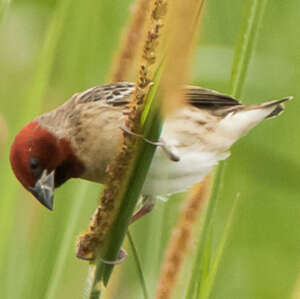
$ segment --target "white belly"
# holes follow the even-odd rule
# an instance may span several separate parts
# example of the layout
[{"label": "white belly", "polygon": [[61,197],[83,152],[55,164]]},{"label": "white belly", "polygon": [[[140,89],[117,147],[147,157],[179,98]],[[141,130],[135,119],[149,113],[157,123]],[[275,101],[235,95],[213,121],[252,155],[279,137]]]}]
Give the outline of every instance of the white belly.
[{"label": "white belly", "polygon": [[185,191],[195,184],[200,182],[212,169],[219,161],[227,158],[229,155],[225,148],[220,150],[214,143],[224,143],[216,137],[214,132],[208,133],[204,126],[195,124],[193,118],[189,117],[189,112],[186,117],[168,119],[164,125],[161,137],[165,143],[180,159],[178,162],[172,161],[160,147],[157,148],[148,174],[142,190],[142,194],[149,195],[169,195]]},{"label": "white belly", "polygon": [[212,152],[199,152],[195,146],[191,146],[191,147],[178,150],[178,156],[180,157],[180,161],[176,162],[172,161],[167,157],[165,152],[160,148],[157,149],[148,174],[142,190],[142,194],[147,195],[169,195],[185,191],[197,183],[201,181],[204,177],[217,163],[220,160],[226,159],[229,155],[229,153],[219,154]]}]

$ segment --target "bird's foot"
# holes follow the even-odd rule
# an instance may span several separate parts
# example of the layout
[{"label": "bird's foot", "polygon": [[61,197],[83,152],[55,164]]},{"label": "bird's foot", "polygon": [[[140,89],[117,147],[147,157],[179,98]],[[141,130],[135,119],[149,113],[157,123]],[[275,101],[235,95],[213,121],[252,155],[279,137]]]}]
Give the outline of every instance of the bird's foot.
[{"label": "bird's foot", "polygon": [[156,198],[152,196],[148,196],[144,195],[142,200],[142,204],[141,208],[137,210],[134,214],[131,219],[130,224],[134,223],[135,221],[139,219],[143,216],[147,214],[152,211],[155,205],[156,199]]},{"label": "bird's foot", "polygon": [[164,151],[168,158],[172,161],[176,162],[180,161],[180,157],[175,153],[176,149],[170,146],[168,146],[161,138],[159,142],[152,141],[148,139],[141,134],[140,134],[133,132],[123,125],[121,125],[121,129],[128,134],[141,138],[146,142],[152,145],[156,146],[160,146]]}]

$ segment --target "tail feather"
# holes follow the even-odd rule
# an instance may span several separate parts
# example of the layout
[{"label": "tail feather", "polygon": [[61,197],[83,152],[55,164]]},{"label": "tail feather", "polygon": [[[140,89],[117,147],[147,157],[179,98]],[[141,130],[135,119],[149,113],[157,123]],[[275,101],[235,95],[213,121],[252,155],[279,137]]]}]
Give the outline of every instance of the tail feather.
[{"label": "tail feather", "polygon": [[260,104],[250,105],[237,105],[232,107],[226,108],[218,109],[213,113],[216,115],[223,117],[231,113],[238,113],[243,111],[258,110],[266,108],[270,108],[274,106],[274,109],[264,118],[271,118],[276,116],[280,114],[284,109],[284,105],[283,103],[287,101],[291,100],[294,98],[291,96],[289,96],[278,100],[274,100],[266,102]]},{"label": "tail feather", "polygon": [[283,103],[293,99],[292,95],[278,100],[275,100],[263,103],[263,104],[257,106],[260,108],[267,107],[265,108],[275,106],[275,109],[265,118],[270,118],[274,117],[278,115],[283,111],[285,107]]},{"label": "tail feather", "polygon": [[233,141],[238,139],[252,129],[252,128],[265,119],[277,116],[279,113],[283,111],[284,107],[283,103],[287,101],[292,99],[292,97],[286,97],[279,100],[275,100],[256,105],[248,105],[250,106],[242,105],[236,106],[229,108],[216,111],[219,112],[218,116],[222,116],[219,124],[222,129],[226,132],[230,134]]}]

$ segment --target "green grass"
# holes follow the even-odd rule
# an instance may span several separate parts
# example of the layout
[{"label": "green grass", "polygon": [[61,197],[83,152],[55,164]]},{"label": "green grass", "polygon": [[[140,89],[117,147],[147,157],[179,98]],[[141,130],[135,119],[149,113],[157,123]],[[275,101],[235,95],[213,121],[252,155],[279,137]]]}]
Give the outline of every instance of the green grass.
[{"label": "green grass", "polygon": [[[155,151],[155,146],[143,141],[136,151],[136,159],[133,163],[131,172],[129,173],[128,182],[121,194],[122,195],[122,199],[117,217],[113,223],[106,240],[104,256],[104,259],[110,261],[114,261],[118,259],[123,241],[125,237],[130,220],[138,201],[140,193],[142,188]],[[162,124],[161,116],[159,112],[158,97],[159,92],[158,87],[163,71],[163,66],[161,63],[155,71],[153,78],[154,85],[149,90],[146,96],[145,106],[150,103],[151,105],[149,109],[142,111],[148,115],[145,118],[142,114],[140,121],[142,123],[143,133],[147,139],[155,141],[159,140]],[[90,298],[96,299],[99,298],[102,291],[98,286],[102,282],[105,287],[108,284],[114,265],[105,263],[100,259],[95,258],[95,275],[93,280]]]},{"label": "green grass", "polygon": [[[13,0],[0,23],[0,115],[6,120],[10,137],[0,149],[1,168],[0,175],[0,278],[1,298],[27,299],[54,298],[82,298],[88,264],[75,258],[75,237],[86,228],[90,216],[96,205],[99,188],[96,184],[74,181],[68,183],[56,191],[55,208],[54,212],[47,211],[21,187],[12,174],[8,162],[8,150],[15,134],[25,123],[40,111],[46,111],[62,103],[75,92],[104,82],[115,50],[118,44],[119,34],[126,21],[132,1],[73,1],[65,12],[57,14],[68,1],[27,1]],[[210,299],[236,299],[282,299],[289,298],[299,272],[300,225],[299,176],[300,165],[299,113],[300,77],[299,0],[269,1],[264,15],[242,94],[244,103],[253,103],[289,95],[295,96],[295,100],[287,105],[286,112],[278,118],[263,123],[235,145],[226,166],[221,197],[214,217],[211,250],[215,254],[236,194],[240,192],[241,196],[213,284]],[[197,46],[192,78],[195,83],[222,91],[228,90],[233,55],[244,16],[243,2],[235,0],[222,1],[208,0],[206,8],[201,40]],[[153,298],[160,265],[171,228],[176,221],[181,201],[179,197],[159,204],[152,213],[132,226],[132,233],[140,258],[150,298]],[[133,257],[131,253],[123,264],[117,266],[121,272],[111,275],[111,298],[144,298]],[[43,48],[51,27],[54,33],[49,47]],[[177,295],[186,291],[186,283],[179,283]],[[48,76],[35,80],[38,68]],[[183,276],[188,276],[192,269],[186,267]],[[35,90],[29,99],[28,94],[31,89]],[[41,54],[44,50],[50,54]]]},{"label": "green grass", "polygon": [[[222,255],[224,250],[225,242],[228,236],[229,226],[225,228],[214,257],[211,253],[212,249],[210,245],[213,233],[213,228],[215,220],[217,206],[222,195],[223,187],[224,175],[226,168],[226,162],[222,161],[217,170],[215,177],[211,195],[205,215],[205,219],[199,237],[195,261],[192,270],[192,274],[185,299],[196,298],[202,299],[209,298]],[[261,1],[255,0],[246,2],[245,13],[241,26],[240,37],[235,50],[231,75],[229,94],[235,97],[239,98],[245,83],[245,81],[251,58],[255,49],[255,43],[258,36],[267,1]],[[232,208],[228,222],[230,224],[234,208]]]}]

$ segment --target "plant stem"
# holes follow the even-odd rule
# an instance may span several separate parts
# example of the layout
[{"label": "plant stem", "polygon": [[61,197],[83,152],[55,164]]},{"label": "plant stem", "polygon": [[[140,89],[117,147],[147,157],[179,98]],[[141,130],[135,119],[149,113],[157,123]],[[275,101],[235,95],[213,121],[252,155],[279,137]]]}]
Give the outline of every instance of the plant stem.
[{"label": "plant stem", "polygon": [[[15,117],[15,128],[19,128],[23,124],[27,122],[34,115],[40,112],[42,104],[42,98],[47,86],[53,66],[54,59],[57,47],[65,20],[69,11],[69,5],[71,4],[71,0],[63,0],[58,2],[57,6],[45,33],[45,37],[38,61],[36,70],[31,84],[29,88],[28,93],[24,100],[25,104],[21,114]],[[2,233],[0,241],[0,255],[3,255],[2,251],[6,247],[2,245],[7,243],[9,233],[14,222],[17,199],[18,198],[17,193],[18,189],[16,180],[7,175],[2,182],[3,184],[2,195],[5,199],[5,209],[1,208],[4,203],[3,201],[0,205],[0,225],[2,229]],[[15,268],[9,269],[6,271],[7,283],[7,289],[9,290],[10,286],[14,286],[16,279]],[[7,162],[7,158],[11,141],[5,147],[5,155],[3,155],[3,161],[1,158],[2,171],[9,173],[10,167]],[[13,257],[14,251],[10,252]]]},{"label": "plant stem", "polygon": [[[137,160],[128,184],[129,186],[124,195],[120,210],[123,212],[118,216],[110,233],[113,237],[114,241],[110,243],[111,245],[107,250],[107,260],[115,260],[117,257],[131,218],[133,213],[141,190],[153,156],[155,151],[155,146],[143,142],[141,147],[137,156]],[[148,140],[158,140],[161,129],[161,119],[158,110],[151,112],[155,114],[149,117],[152,121],[147,118],[145,127],[147,128],[145,135]],[[110,275],[114,265],[104,265],[103,280],[106,286]]]},{"label": "plant stem", "polygon": [[73,243],[72,240],[74,236],[76,225],[81,214],[81,210],[84,204],[85,200],[85,195],[87,190],[87,186],[82,182],[78,182],[79,185],[77,195],[72,206],[69,216],[68,225],[61,242],[61,246],[59,252],[59,254],[56,260],[55,265],[49,280],[48,287],[45,295],[45,299],[52,299],[57,298],[57,291],[60,281],[62,281],[62,276],[64,269],[66,265],[67,256]]},{"label": "plant stem", "polygon": [[205,281],[205,286],[201,289],[199,295],[198,293],[198,298],[204,299],[208,299],[211,293],[214,281],[223,255],[226,243],[227,242],[230,231],[233,221],[234,216],[239,198],[239,194],[238,193],[231,208],[222,236],[217,249],[215,257],[210,270]]},{"label": "plant stem", "polygon": [[210,233],[211,229],[211,225],[219,194],[218,191],[220,187],[224,173],[224,167],[226,166],[222,162],[219,167],[215,176],[212,192],[208,205],[206,212],[202,230],[201,230],[197,248],[197,254],[195,262],[192,271],[191,280],[189,284],[188,290],[185,298],[190,299],[195,298],[198,283],[202,278],[205,251]]},{"label": "plant stem", "polygon": [[2,22],[2,21],[7,10],[10,3],[10,1],[8,0],[0,0],[0,26]]},{"label": "plant stem", "polygon": [[131,22],[126,31],[119,48],[116,54],[116,58],[112,66],[112,70],[111,79],[112,82],[120,82],[126,80],[128,80],[128,76],[130,71],[134,66],[136,60],[139,47],[139,44],[142,39],[143,30],[147,19],[147,13],[149,9],[150,1],[148,0],[138,0],[136,6]]},{"label": "plant stem", "polygon": [[[120,251],[120,249],[137,202],[138,198],[155,151],[155,146],[152,145],[143,141],[137,153],[137,157],[135,162],[124,193],[120,208],[120,213],[115,220],[109,234],[110,234],[109,242],[108,242],[105,256],[101,257],[106,260],[113,261],[117,259]],[[163,66],[161,64],[154,77],[154,82],[148,94],[147,102],[153,102],[147,115],[147,118],[141,118],[145,119],[144,128],[144,135],[147,139],[155,141],[159,139],[161,128],[161,120],[157,98],[154,102],[154,97],[157,97],[158,86],[162,73]],[[102,285],[101,283],[107,284],[113,269],[113,265],[104,263],[97,257],[95,266],[96,268],[90,293],[90,299],[97,298],[95,294],[100,294],[99,290]]]},{"label": "plant stem", "polygon": [[246,4],[245,16],[244,16],[243,20],[245,20],[241,28],[239,39],[235,53],[235,56],[233,62],[230,83],[229,93],[235,97],[239,98],[241,94],[245,81],[246,76],[251,58],[254,52],[255,47],[258,36],[259,30],[261,26],[263,17],[267,3],[267,0],[249,0]]},{"label": "plant stem", "polygon": [[168,244],[163,263],[155,299],[164,299],[171,298],[177,282],[180,271],[182,267],[188,251],[190,248],[190,243],[199,213],[203,206],[203,203],[207,200],[210,178],[206,177],[201,183],[197,184],[190,196],[180,215],[178,223],[172,231],[171,238]]},{"label": "plant stem", "polygon": [[[255,43],[266,6],[267,0],[248,0],[246,10],[246,15],[243,19],[243,23],[240,36],[235,53],[232,69],[230,84],[230,91],[229,93],[236,97],[239,97],[245,82],[246,75],[249,67],[250,60],[254,51]],[[204,265],[207,264],[204,260],[206,256],[205,252],[206,244],[209,240],[211,236],[212,226],[217,203],[221,193],[224,174],[225,174],[225,162],[221,162],[217,170],[213,187],[213,189],[206,213],[202,231],[200,233],[196,259],[192,272],[191,280],[187,292],[186,299],[191,299],[197,297],[202,286]]]},{"label": "plant stem", "polygon": [[127,234],[128,239],[130,244],[133,255],[136,265],[138,273],[138,274],[142,288],[144,299],[148,299],[149,297],[147,290],[146,283],[143,272],[140,259],[132,237],[130,231],[128,231]]}]

